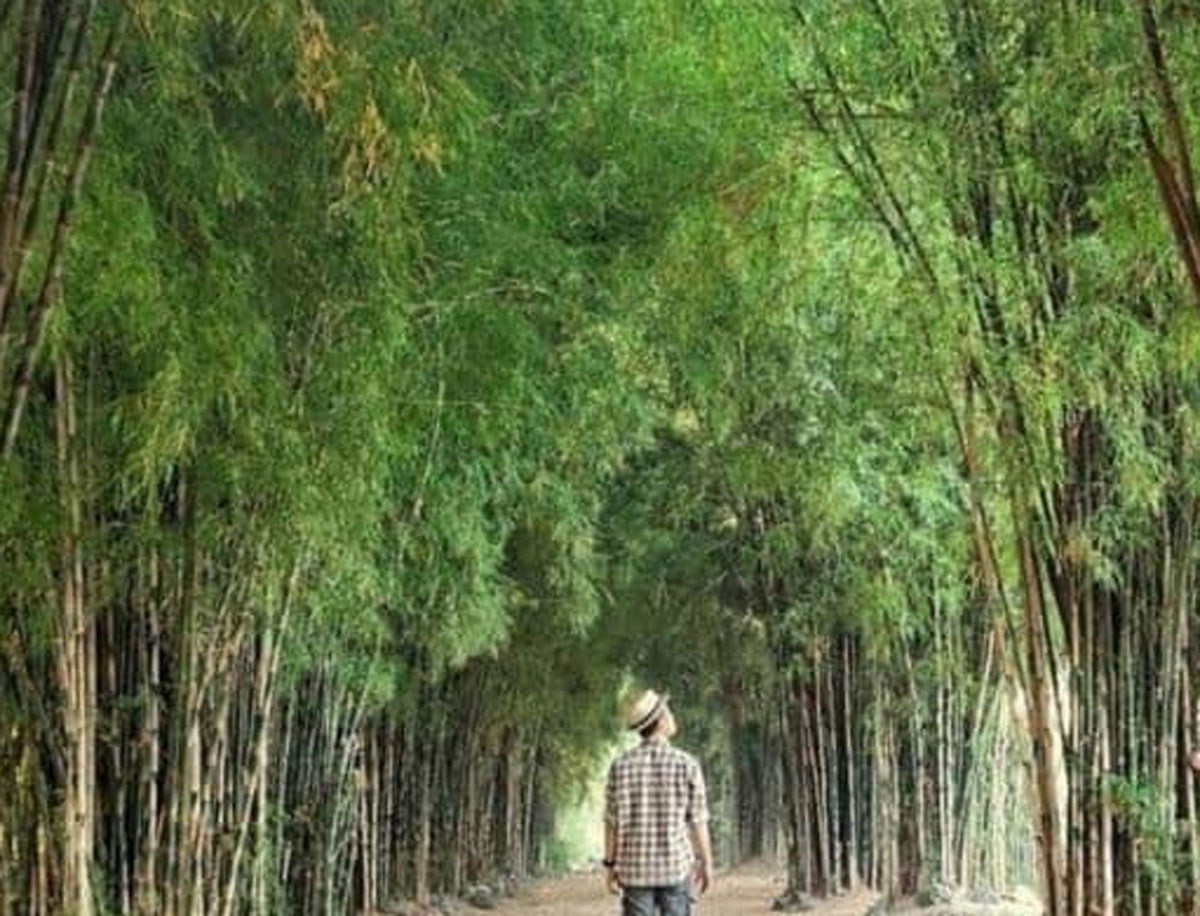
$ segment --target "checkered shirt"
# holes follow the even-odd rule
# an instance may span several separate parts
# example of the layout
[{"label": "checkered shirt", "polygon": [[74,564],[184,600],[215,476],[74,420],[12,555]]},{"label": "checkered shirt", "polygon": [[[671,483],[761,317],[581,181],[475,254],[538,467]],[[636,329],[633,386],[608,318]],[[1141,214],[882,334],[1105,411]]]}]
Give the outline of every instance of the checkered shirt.
[{"label": "checkered shirt", "polygon": [[689,825],[705,823],[708,817],[705,783],[700,766],[692,756],[661,741],[646,741],[619,757],[610,768],[606,789],[605,822],[610,829],[615,828],[617,837],[615,870],[621,885],[629,887],[661,887],[677,885],[687,879],[693,864],[693,853],[689,836]]}]

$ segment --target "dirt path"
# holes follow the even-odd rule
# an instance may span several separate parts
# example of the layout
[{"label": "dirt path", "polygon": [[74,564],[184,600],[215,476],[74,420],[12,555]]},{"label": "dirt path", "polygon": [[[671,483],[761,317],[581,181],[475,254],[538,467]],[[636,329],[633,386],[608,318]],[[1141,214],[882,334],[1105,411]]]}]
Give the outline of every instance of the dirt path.
[{"label": "dirt path", "polygon": [[[514,900],[507,901],[494,912],[513,914],[541,914],[545,916],[618,916],[619,908],[616,899],[605,894],[601,874],[567,878],[535,885]],[[754,867],[720,875],[713,889],[694,910],[695,916],[769,916],[771,903],[782,891],[782,881],[769,872]],[[871,894],[863,893],[834,899],[820,904],[810,911],[811,916],[863,916],[874,898]]]}]

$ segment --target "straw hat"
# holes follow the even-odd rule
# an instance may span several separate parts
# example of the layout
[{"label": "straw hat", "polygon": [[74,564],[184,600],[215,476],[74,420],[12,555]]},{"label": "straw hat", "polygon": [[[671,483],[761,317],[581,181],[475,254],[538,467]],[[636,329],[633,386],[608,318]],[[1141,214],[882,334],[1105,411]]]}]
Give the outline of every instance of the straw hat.
[{"label": "straw hat", "polygon": [[653,690],[647,690],[638,695],[634,695],[625,706],[624,715],[624,721],[627,729],[636,731],[640,731],[650,725],[661,715],[669,699],[669,695],[661,695]]}]

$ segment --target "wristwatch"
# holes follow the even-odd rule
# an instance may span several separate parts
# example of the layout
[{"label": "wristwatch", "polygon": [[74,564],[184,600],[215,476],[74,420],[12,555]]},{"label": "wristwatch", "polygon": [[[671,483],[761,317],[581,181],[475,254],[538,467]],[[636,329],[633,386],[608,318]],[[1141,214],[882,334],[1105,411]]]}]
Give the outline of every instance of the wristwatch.
[{"label": "wristwatch", "polygon": [[602,866],[607,869],[613,869],[616,863],[615,859],[610,859],[606,858],[601,861]]}]

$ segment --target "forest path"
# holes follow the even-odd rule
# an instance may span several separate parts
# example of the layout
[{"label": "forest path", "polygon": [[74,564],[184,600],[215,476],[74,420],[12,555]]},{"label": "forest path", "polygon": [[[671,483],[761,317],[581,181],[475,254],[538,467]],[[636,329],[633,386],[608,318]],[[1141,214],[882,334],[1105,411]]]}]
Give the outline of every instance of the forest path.
[{"label": "forest path", "polygon": [[[513,900],[506,901],[495,912],[510,914],[543,914],[547,916],[619,916],[619,907],[616,899],[605,892],[602,874],[582,875],[533,885]],[[779,874],[759,866],[748,866],[729,872],[719,873],[713,888],[693,910],[695,916],[764,916],[771,913],[771,902],[783,892],[784,884]],[[863,916],[875,898],[873,893],[863,892],[821,902],[808,912],[812,916]]]}]

